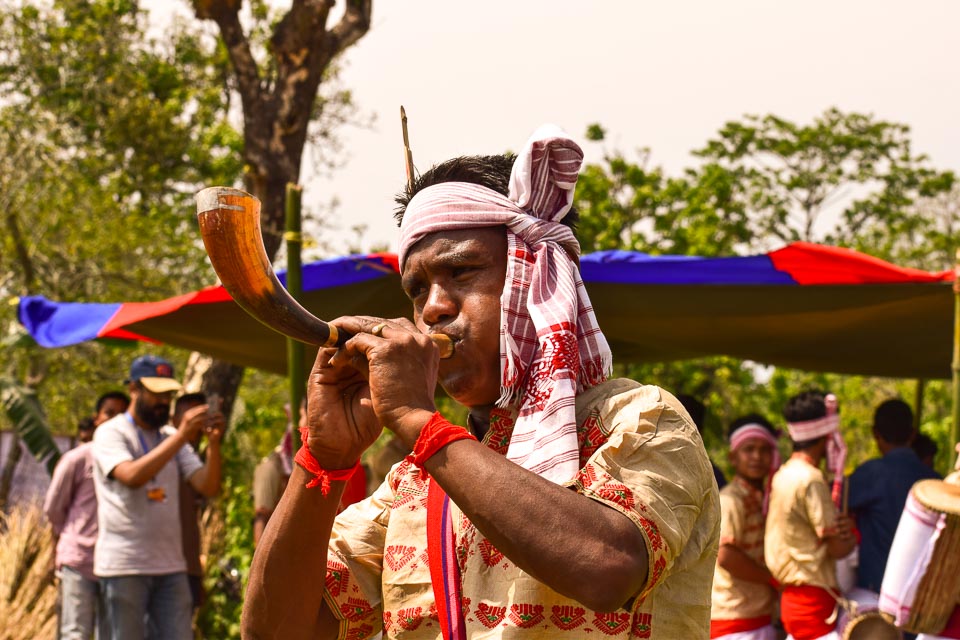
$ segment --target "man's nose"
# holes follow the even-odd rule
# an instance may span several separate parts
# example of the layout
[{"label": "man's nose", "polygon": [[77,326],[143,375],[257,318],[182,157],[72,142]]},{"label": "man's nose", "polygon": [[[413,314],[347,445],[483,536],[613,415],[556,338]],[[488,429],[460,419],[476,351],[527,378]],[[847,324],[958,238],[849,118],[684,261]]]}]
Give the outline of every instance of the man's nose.
[{"label": "man's nose", "polygon": [[435,325],[447,319],[455,317],[457,313],[457,306],[453,298],[445,288],[437,283],[430,286],[426,302],[424,305],[422,313],[422,319],[425,324],[429,326]]}]

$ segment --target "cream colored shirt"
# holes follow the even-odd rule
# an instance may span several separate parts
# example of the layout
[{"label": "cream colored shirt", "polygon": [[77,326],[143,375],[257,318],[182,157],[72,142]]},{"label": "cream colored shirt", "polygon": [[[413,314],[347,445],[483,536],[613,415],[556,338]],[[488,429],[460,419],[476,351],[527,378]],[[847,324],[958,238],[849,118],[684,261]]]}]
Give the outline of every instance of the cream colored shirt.
[{"label": "cream colored shirt", "polygon": [[783,585],[807,585],[837,589],[836,564],[823,541],[825,532],[833,528],[836,518],[836,509],[831,498],[831,493],[822,471],[801,458],[792,457],[778,470],[773,479],[765,535],[765,557],[767,566],[775,578]]},{"label": "cream colored shirt", "polygon": [[[721,521],[720,545],[731,545],[736,547],[760,565],[764,565],[764,534],[765,520],[762,509],[763,493],[738,476],[734,477],[720,492]],[[751,619],[773,614],[775,593],[769,585],[736,578],[718,564],[715,569],[712,594],[712,620],[732,620]]]},{"label": "cream colored shirt", "polygon": [[[661,389],[618,378],[577,396],[577,418],[581,449],[581,468],[571,488],[620,512],[635,524],[646,541],[650,561],[645,588],[617,612],[594,612],[532,578],[496,549],[454,505],[453,520],[463,596],[462,605],[468,638],[597,638],[688,640],[709,638],[710,592],[720,527],[718,495],[712,469],[696,428],[678,401]],[[426,540],[426,500],[428,479],[407,459],[393,468],[384,483],[371,497],[339,514],[331,538],[324,600],[341,622],[339,638],[369,638],[382,629],[386,639],[438,639],[440,631],[429,573]],[[513,428],[513,415],[495,411],[483,443],[504,454]]]}]

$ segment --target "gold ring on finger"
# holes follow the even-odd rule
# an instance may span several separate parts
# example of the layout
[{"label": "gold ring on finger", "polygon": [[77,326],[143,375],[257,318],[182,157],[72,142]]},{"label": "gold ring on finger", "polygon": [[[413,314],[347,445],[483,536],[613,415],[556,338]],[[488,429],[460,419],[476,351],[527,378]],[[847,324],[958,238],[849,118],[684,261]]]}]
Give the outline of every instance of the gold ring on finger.
[{"label": "gold ring on finger", "polygon": [[382,337],[383,331],[386,326],[386,322],[381,322],[374,326],[371,331],[371,334],[378,337]]}]

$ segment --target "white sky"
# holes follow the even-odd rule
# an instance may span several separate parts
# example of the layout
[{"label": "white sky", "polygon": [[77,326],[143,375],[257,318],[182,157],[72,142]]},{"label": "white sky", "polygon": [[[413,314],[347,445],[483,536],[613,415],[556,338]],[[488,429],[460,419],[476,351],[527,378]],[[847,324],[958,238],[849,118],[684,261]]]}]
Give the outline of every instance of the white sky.
[{"label": "white sky", "polygon": [[[353,224],[368,224],[365,242],[396,246],[392,197],[405,181],[398,105],[407,107],[414,161],[420,170],[455,155],[517,150],[540,123],[553,121],[581,140],[588,123],[600,122],[608,132],[606,147],[629,153],[635,148],[650,147],[652,162],[673,174],[695,162],[688,152],[701,145],[727,121],[748,113],[771,113],[804,123],[832,106],[910,125],[915,151],[927,154],[937,168],[960,170],[960,127],[956,124],[960,97],[960,36],[960,3],[951,0],[791,1],[748,0],[647,2],[623,0],[488,0],[477,4],[442,0],[374,0],[373,27],[345,56],[342,80],[364,112],[378,117],[372,130],[350,128],[341,132],[349,156],[333,176],[309,178],[316,173],[305,167],[305,204],[340,200],[335,231],[327,239],[342,248]],[[588,161],[601,158],[601,145],[583,142]]]}]

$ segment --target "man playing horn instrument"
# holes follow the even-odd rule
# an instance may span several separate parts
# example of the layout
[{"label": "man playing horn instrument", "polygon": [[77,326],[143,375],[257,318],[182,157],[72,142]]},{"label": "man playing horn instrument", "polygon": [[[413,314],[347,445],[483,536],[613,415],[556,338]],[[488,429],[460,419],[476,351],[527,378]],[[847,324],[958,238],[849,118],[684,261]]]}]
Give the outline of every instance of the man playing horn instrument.
[{"label": "man playing horn instrument", "polygon": [[[606,380],[612,360],[580,277],[571,203],[582,156],[580,148],[555,127],[535,133],[516,161],[504,156],[457,158],[428,170],[401,198],[400,266],[403,286],[413,305],[415,320],[343,317],[332,324],[354,335],[340,350],[321,349],[310,377],[304,445],[284,496],[259,545],[251,573],[243,619],[246,637],[368,638],[382,630],[385,638],[579,638],[589,633],[616,638],[708,638],[711,584],[719,531],[718,495],[709,461],[695,426],[676,398],[661,389],[621,379]],[[414,452],[391,471],[375,495],[334,517],[341,490],[362,453],[378,436],[384,424]],[[467,426],[451,425],[435,410],[435,383],[470,410]],[[444,361],[427,333],[452,337],[455,355]]]}]

